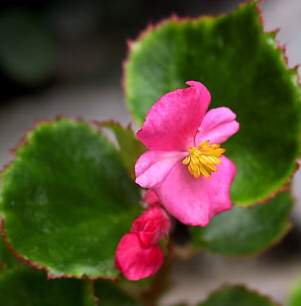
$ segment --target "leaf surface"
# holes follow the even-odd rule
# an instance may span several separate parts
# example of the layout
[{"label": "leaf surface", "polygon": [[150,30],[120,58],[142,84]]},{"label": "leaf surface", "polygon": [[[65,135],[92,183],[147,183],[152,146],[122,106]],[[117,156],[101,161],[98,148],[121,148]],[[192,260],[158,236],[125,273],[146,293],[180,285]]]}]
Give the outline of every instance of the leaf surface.
[{"label": "leaf surface", "polygon": [[284,192],[279,194],[267,203],[256,205],[250,208],[245,208],[235,207],[230,210],[215,216],[207,227],[189,227],[192,234],[192,240],[195,245],[204,247],[214,253],[232,256],[236,256],[249,255],[260,251],[275,243],[285,235],[290,228],[289,215],[293,205],[289,192]]},{"label": "leaf surface", "polygon": [[237,166],[237,174],[231,189],[231,198],[235,204],[245,206],[265,200],[284,186],[296,169],[296,163],[300,150],[300,89],[297,83],[297,69],[289,70],[282,50],[277,44],[275,38],[276,33],[264,33],[260,14],[255,2],[251,2],[242,5],[232,13],[214,18],[204,17],[197,19],[180,19],[173,18],[147,30],[136,41],[131,43],[128,61],[125,66],[125,87],[127,104],[138,124],[142,124],[149,109],[161,96],[170,91],[185,87],[185,82],[190,80],[201,81],[209,90],[212,97],[211,108],[227,106],[237,114],[237,120],[240,124],[240,130],[223,145],[227,150],[226,154]]},{"label": "leaf surface", "polygon": [[104,127],[112,131],[116,138],[119,147],[119,151],[120,157],[130,176],[134,179],[135,177],[134,169],[135,163],[138,158],[146,149],[145,147],[136,137],[130,126],[124,128],[119,124],[115,122],[111,121],[112,122],[107,122],[97,123],[100,127]]},{"label": "leaf surface", "polygon": [[235,305],[244,306],[274,306],[278,305],[267,297],[261,295],[256,292],[247,289],[241,286],[225,286],[225,287],[211,294],[209,298],[204,302],[197,304],[197,306],[231,306]]},{"label": "leaf surface", "polygon": [[48,280],[45,272],[24,266],[14,270],[4,272],[0,277],[0,301],[5,302],[3,305],[8,306],[24,305],[33,306],[65,306],[69,305],[76,306],[94,306],[92,295],[92,290],[88,280],[65,279],[58,279]]},{"label": "leaf surface", "polygon": [[110,282],[106,280],[95,280],[94,283],[94,293],[99,302],[99,305],[112,306],[116,306],[120,305],[125,306],[142,306],[142,303],[129,296],[129,295],[119,288],[118,288],[114,282]]},{"label": "leaf surface", "polygon": [[139,188],[129,177],[119,158],[117,150],[99,132],[94,130],[85,122],[76,122],[66,119],[62,119],[55,122],[44,122],[37,125],[36,129],[27,135],[23,145],[16,152],[17,158],[2,174],[3,183],[1,193],[1,212],[4,220],[5,234],[13,249],[25,260],[46,269],[51,275],[58,276],[65,275],[77,277],[102,278],[116,278],[119,274],[114,265],[115,249],[121,237],[129,230],[131,223],[137,216],[140,210],[138,203],[140,199]]}]

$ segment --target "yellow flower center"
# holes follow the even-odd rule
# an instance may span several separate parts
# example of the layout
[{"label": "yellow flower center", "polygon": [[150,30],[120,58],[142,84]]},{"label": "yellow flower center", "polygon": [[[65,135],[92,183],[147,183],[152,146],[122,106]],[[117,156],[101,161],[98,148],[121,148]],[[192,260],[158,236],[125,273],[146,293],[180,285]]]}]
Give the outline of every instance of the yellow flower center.
[{"label": "yellow flower center", "polygon": [[222,148],[217,144],[208,145],[209,141],[210,140],[202,142],[198,147],[191,147],[188,149],[190,153],[183,161],[183,165],[188,165],[188,169],[191,175],[192,175],[196,178],[198,178],[202,175],[209,179],[212,173],[217,171],[216,165],[221,165],[221,160],[219,159],[226,150]]}]

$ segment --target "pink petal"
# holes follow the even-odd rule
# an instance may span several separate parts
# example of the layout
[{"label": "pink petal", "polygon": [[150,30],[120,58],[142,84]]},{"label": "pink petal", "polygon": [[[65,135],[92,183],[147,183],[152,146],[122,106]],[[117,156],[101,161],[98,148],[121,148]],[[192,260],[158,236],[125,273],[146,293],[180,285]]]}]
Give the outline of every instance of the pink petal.
[{"label": "pink petal", "polygon": [[178,162],[184,159],[187,153],[177,152],[147,151],[140,156],[135,165],[136,183],[145,188],[151,188],[155,186],[161,182],[174,166]]},{"label": "pink petal", "polygon": [[231,208],[231,204],[229,192],[230,186],[233,180],[236,171],[235,166],[229,159],[223,156],[221,158],[222,164],[217,166],[219,171],[213,173],[209,179],[202,177],[195,179],[188,171],[186,166],[182,164],[177,164],[165,178],[163,182],[154,189],[160,199],[162,204],[170,214],[183,223],[188,225],[199,226],[206,226],[214,215]]},{"label": "pink petal", "polygon": [[205,141],[209,140],[211,144],[220,144],[224,142],[231,136],[236,133],[239,129],[239,123],[235,120],[236,114],[226,107],[221,107],[212,109],[206,113],[201,124],[200,131],[196,134],[195,145],[196,146]]},{"label": "pink petal", "polygon": [[161,97],[150,109],[141,130],[137,134],[138,139],[142,141],[148,149],[160,151],[183,151],[193,144],[194,137],[201,123],[210,102],[210,93],[204,85],[198,82],[190,81],[185,83],[190,85],[190,88],[176,90],[168,93]]},{"label": "pink petal", "polygon": [[163,253],[160,247],[156,245],[153,245],[147,248],[143,247],[137,235],[133,233],[128,233],[122,237],[119,243],[116,251],[115,264],[118,269],[121,270],[125,277],[130,280],[134,281],[149,277],[157,272],[161,266],[163,261]]},{"label": "pink petal", "polygon": [[151,189],[148,189],[144,195],[142,200],[141,200],[140,204],[144,204],[153,205],[160,204],[159,198],[158,197],[155,192]]},{"label": "pink petal", "polygon": [[151,245],[156,244],[161,240],[163,236],[168,234],[170,229],[171,225],[170,219],[162,208],[158,206],[150,206],[147,210],[143,212],[141,216],[135,220],[132,224],[131,231],[132,233],[136,233],[139,237],[143,245],[147,247]]}]

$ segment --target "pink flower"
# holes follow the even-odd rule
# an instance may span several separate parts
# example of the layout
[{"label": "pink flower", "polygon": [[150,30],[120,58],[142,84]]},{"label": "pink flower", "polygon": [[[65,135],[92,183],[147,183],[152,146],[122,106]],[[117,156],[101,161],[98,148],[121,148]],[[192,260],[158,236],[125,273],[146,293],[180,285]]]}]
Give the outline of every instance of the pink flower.
[{"label": "pink flower", "polygon": [[161,240],[164,235],[168,235],[169,230],[171,226],[169,218],[163,209],[156,205],[152,206],[142,213],[143,214],[132,223],[131,232],[136,233],[139,237],[143,245],[147,246],[157,244]]},{"label": "pink flower", "polygon": [[209,91],[200,82],[188,81],[189,88],[176,90],[168,93],[159,99],[150,109],[141,130],[137,134],[138,138],[149,150],[142,154],[136,163],[135,169],[136,175],[136,183],[142,187],[152,189],[158,196],[162,205],[177,219],[186,225],[193,225],[206,226],[214,215],[231,208],[231,203],[229,193],[230,186],[234,178],[236,170],[234,164],[222,154],[226,151],[219,146],[239,130],[239,124],[235,120],[236,116],[230,109],[223,107],[212,109],[206,113],[211,99]]},{"label": "pink flower", "polygon": [[123,236],[119,243],[116,251],[115,264],[117,268],[123,272],[124,276],[130,280],[137,280],[148,277],[156,273],[162,265],[164,255],[162,249],[156,244],[161,240],[164,235],[167,235],[171,226],[170,220],[162,208],[157,205],[153,205],[143,212],[142,215],[133,222],[130,232]]},{"label": "pink flower", "polygon": [[163,261],[163,253],[161,248],[157,245],[151,245],[147,247],[144,246],[139,239],[138,235],[132,233],[128,233],[122,237],[117,248],[115,262],[116,268],[122,271],[125,277],[130,280],[135,281],[151,276],[157,272],[161,266]]}]

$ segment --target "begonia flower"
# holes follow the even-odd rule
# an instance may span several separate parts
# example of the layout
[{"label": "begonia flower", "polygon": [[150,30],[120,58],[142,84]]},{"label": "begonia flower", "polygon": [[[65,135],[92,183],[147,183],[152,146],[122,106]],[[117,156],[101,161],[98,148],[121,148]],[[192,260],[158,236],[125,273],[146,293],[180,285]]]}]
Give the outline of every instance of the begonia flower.
[{"label": "begonia flower", "polygon": [[130,280],[135,281],[154,275],[158,271],[162,264],[164,255],[162,249],[157,245],[151,245],[147,247],[144,246],[137,235],[134,233],[128,233],[123,236],[118,245],[116,252],[115,262],[116,268],[120,270],[126,278]]},{"label": "begonia flower", "polygon": [[117,247],[115,261],[117,269],[121,270],[126,278],[133,281],[148,277],[156,273],[162,265],[164,255],[161,247],[157,245],[164,235],[168,235],[169,230],[171,226],[170,219],[162,208],[157,205],[153,205],[143,212],[141,216],[134,221],[131,228],[130,233],[125,234],[120,241]]},{"label": "begonia flower", "polygon": [[146,246],[156,244],[161,240],[164,235],[168,235],[169,230],[171,226],[169,218],[163,209],[157,205],[152,206],[142,213],[143,214],[132,223],[131,232],[136,233],[139,237],[142,243]]},{"label": "begonia flower", "polygon": [[231,208],[229,190],[237,169],[232,161],[222,154],[226,151],[219,146],[239,130],[239,125],[236,116],[229,108],[221,107],[209,110],[206,114],[211,98],[210,93],[204,85],[195,81],[186,82],[191,87],[184,89],[179,89],[168,93],[161,97],[150,109],[141,130],[137,134],[138,139],[149,149],[140,156],[135,165],[136,181],[141,187],[152,189],[157,195],[161,203],[169,213],[184,224],[206,226],[212,217]]}]

